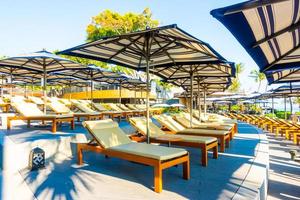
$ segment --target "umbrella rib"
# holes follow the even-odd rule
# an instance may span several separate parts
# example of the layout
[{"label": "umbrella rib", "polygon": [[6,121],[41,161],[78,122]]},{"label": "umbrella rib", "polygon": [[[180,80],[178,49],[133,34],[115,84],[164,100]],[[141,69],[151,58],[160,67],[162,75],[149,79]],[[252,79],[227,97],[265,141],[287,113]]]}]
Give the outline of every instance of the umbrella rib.
[{"label": "umbrella rib", "polygon": [[300,69],[295,69],[295,71],[293,71],[284,76],[283,76],[279,79],[273,82],[273,83],[277,83],[282,79],[286,78],[286,77],[290,76],[290,75],[300,71]]},{"label": "umbrella rib", "polygon": [[[123,52],[130,46],[135,42],[141,38],[143,36],[141,35],[142,36],[138,37],[132,41],[129,39],[131,37],[126,38],[131,42],[128,44],[123,46],[123,48],[118,51],[114,54],[109,57],[108,59],[110,60],[119,54]],[[120,42],[116,41],[118,44],[122,44]]]},{"label": "umbrella rib", "polygon": [[168,56],[171,61],[172,59],[172,61],[174,64],[175,66],[176,64],[175,60],[171,57],[169,53],[164,49],[163,48],[160,44],[156,39],[155,37],[152,37],[153,39],[161,49],[163,53],[164,52],[165,52],[167,56]]},{"label": "umbrella rib", "polygon": [[[175,39],[174,43],[175,43],[180,46],[183,46],[188,49],[194,50],[195,52],[199,52],[210,57],[216,58],[218,61],[219,59],[218,57],[207,52],[206,49],[203,48],[203,44],[199,43],[201,44],[195,42],[191,42],[197,44],[202,50],[202,51],[196,48],[192,45],[188,46],[184,44],[179,42],[180,41],[186,42],[190,43],[188,42],[190,41],[182,40],[179,38],[177,38],[179,40],[176,40],[176,37],[172,39]],[[159,37],[166,40],[170,40],[168,39],[173,37],[171,37],[162,35],[161,33],[159,36],[163,36],[164,37]]]},{"label": "umbrella rib", "polygon": [[164,49],[174,43],[174,41],[169,41],[168,43],[163,46],[159,49],[155,51],[150,55],[153,56],[161,51],[163,50],[161,49]]}]

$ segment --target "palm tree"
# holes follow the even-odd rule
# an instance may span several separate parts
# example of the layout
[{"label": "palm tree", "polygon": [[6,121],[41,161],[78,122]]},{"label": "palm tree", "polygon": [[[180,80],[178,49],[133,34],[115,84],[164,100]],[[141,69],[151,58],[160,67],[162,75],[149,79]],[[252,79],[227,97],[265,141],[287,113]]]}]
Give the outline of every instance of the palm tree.
[{"label": "palm tree", "polygon": [[239,63],[235,65],[236,72],[235,73],[235,77],[232,81],[232,83],[230,87],[227,89],[231,92],[238,92],[240,90],[241,84],[239,79],[239,75],[244,71],[244,64],[240,63]]},{"label": "palm tree", "polygon": [[259,70],[255,69],[251,71],[250,74],[251,74],[250,77],[254,78],[255,82],[258,83],[258,87],[257,92],[259,92],[261,85],[262,81],[266,79],[266,77],[264,73],[259,72]]}]

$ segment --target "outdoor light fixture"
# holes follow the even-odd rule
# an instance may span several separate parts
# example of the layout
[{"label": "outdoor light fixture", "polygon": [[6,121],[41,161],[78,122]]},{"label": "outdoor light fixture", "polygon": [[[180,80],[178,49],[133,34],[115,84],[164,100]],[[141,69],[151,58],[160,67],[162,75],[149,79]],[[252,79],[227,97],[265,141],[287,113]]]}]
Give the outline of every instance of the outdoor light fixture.
[{"label": "outdoor light fixture", "polygon": [[45,167],[45,154],[44,150],[38,147],[37,147],[33,149],[32,149],[30,153],[29,162],[29,169],[32,170],[37,170],[41,168]]}]

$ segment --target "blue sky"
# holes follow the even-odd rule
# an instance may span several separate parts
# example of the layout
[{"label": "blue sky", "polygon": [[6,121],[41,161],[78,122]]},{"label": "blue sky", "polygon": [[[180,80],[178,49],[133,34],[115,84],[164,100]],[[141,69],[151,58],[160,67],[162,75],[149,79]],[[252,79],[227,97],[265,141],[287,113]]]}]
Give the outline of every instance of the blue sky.
[{"label": "blue sky", "polygon": [[[25,53],[37,51],[44,48],[49,51],[66,49],[85,42],[85,27],[90,23],[91,17],[106,9],[110,9],[121,13],[130,12],[142,12],[145,7],[149,7],[153,13],[153,18],[159,20],[161,25],[176,24],[181,28],[203,41],[210,43],[214,49],[227,59],[234,62],[241,62],[245,64],[245,70],[241,76],[242,86],[245,90],[253,91],[257,89],[257,85],[249,75],[250,71],[258,67],[251,58],[226,28],[209,14],[212,9],[222,7],[241,2],[241,0],[146,0],[62,0],[53,0],[49,1],[33,0],[2,0],[0,16],[1,21],[0,42],[0,55],[10,56]],[[266,88],[263,84],[262,89]]]}]

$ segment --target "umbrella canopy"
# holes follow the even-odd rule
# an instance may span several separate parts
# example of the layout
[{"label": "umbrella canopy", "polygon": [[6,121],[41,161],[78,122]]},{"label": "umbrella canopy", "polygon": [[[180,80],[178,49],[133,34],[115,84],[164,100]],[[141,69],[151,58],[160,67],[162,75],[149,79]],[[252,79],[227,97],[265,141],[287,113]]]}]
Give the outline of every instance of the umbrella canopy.
[{"label": "umbrella canopy", "polygon": [[284,83],[295,82],[299,82],[300,80],[300,68],[294,68],[292,69],[288,69],[277,71],[269,71],[265,72],[266,76],[267,79],[269,83]]},{"label": "umbrella canopy", "polygon": [[63,54],[97,60],[119,65],[138,70],[146,71],[147,79],[147,94],[146,98],[147,116],[147,142],[150,143],[149,134],[149,120],[150,116],[149,107],[149,87],[150,81],[149,70],[159,67],[167,67],[179,64],[183,65],[202,64],[210,64],[227,63],[227,61],[206,43],[194,37],[177,27],[177,25],[171,25],[167,26],[161,27],[126,34],[109,37],[105,37],[93,42],[88,43],[60,52]]},{"label": "umbrella canopy", "polygon": [[284,85],[277,88],[273,90],[271,90],[266,93],[261,95],[261,97],[269,97],[267,98],[274,97],[296,97],[300,95],[300,85],[294,85],[290,84],[292,85]]},{"label": "umbrella canopy", "polygon": [[[298,68],[299,70],[300,58],[300,36],[299,17],[298,17],[300,8],[299,1],[287,0],[267,0],[265,1],[249,1],[231,6],[211,11],[211,14],[227,27],[251,56],[260,68],[261,72],[284,70]],[[270,84],[282,76],[274,76],[274,78],[269,78],[268,80]]]},{"label": "umbrella canopy", "polygon": [[172,107],[168,104],[155,104],[150,107],[154,108],[165,108]]},{"label": "umbrella canopy", "polygon": [[[68,69],[72,69],[83,68],[83,65],[80,64],[67,59],[63,58],[51,53],[44,50],[43,51],[33,52],[35,53],[26,54],[18,56],[6,58],[0,60],[0,66],[11,67],[17,68],[24,69],[37,73],[43,74],[43,79],[44,103],[46,104],[46,92],[47,74],[52,73],[50,72],[55,72]],[[46,113],[46,106],[44,108],[44,113]]]}]

